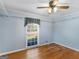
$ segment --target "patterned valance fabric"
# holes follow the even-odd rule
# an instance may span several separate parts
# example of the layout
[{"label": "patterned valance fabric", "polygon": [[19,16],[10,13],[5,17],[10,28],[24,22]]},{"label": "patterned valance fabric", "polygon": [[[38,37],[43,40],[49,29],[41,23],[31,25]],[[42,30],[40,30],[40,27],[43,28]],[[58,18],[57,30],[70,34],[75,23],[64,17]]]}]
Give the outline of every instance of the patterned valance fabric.
[{"label": "patterned valance fabric", "polygon": [[24,26],[25,26],[29,23],[35,23],[40,25],[40,19],[30,18],[25,18],[25,22]]}]

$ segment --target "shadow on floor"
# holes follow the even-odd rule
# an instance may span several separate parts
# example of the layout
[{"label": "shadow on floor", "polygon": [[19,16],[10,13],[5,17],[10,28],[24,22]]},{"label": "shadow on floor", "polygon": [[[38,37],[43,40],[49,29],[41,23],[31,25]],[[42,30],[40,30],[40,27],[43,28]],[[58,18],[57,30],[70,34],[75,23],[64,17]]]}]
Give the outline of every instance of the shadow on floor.
[{"label": "shadow on floor", "polygon": [[8,59],[7,56],[0,56],[0,59]]}]

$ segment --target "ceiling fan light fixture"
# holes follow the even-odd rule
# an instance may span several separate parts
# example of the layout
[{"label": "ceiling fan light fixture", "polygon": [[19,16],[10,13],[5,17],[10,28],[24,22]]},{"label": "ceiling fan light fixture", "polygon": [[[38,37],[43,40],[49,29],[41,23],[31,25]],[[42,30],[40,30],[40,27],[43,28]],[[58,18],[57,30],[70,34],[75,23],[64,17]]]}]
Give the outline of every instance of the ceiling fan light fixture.
[{"label": "ceiling fan light fixture", "polygon": [[57,8],[56,6],[53,10],[54,13],[57,12]]},{"label": "ceiling fan light fixture", "polygon": [[52,8],[49,7],[48,10],[49,15],[52,11]]}]

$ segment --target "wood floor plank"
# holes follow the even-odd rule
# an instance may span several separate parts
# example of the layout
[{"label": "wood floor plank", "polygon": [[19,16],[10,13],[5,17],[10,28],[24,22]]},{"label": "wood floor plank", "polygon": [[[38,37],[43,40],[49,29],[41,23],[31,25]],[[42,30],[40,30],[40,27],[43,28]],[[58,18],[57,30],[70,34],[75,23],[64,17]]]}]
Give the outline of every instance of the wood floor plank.
[{"label": "wood floor plank", "polygon": [[32,49],[19,52],[11,54],[8,55],[8,59],[79,59],[79,52],[73,50],[59,45],[55,44],[48,44],[50,45],[46,45],[42,46]]}]

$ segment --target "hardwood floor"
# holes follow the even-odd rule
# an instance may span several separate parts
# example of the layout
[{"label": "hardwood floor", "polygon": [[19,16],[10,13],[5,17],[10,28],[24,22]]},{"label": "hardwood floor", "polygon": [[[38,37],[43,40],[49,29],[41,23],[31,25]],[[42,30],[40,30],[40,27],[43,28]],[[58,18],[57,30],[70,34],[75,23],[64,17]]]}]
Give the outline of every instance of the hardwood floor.
[{"label": "hardwood floor", "polygon": [[65,47],[55,44],[51,44],[47,45],[39,47],[32,49],[23,51],[16,53],[10,54],[8,55],[8,59],[79,59],[79,52],[77,52],[71,49],[69,49]]}]

